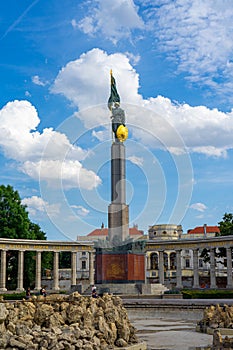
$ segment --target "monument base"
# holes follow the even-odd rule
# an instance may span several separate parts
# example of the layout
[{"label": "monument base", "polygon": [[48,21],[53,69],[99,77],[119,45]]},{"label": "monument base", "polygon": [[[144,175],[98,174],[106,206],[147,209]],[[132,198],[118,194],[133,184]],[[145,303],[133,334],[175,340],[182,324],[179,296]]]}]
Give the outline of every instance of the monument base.
[{"label": "monument base", "polygon": [[116,242],[119,238],[122,242],[123,241],[130,237],[129,236],[129,224],[128,226],[129,218],[129,209],[128,205],[124,204],[115,203],[111,203],[108,208],[108,222],[109,230],[108,234],[110,242]]},{"label": "monument base", "polygon": [[121,246],[110,248],[96,248],[95,273],[95,280],[97,284],[106,283],[145,283],[145,264],[144,247],[145,243],[143,241],[139,241],[126,244]]}]

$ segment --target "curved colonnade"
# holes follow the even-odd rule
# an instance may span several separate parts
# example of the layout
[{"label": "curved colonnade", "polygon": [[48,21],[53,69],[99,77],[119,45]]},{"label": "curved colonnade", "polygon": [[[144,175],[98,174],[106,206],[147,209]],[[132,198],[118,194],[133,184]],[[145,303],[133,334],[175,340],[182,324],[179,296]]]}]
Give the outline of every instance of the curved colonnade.
[{"label": "curved colonnade", "polygon": [[195,239],[162,240],[150,240],[146,242],[146,256],[147,260],[145,265],[147,270],[151,270],[151,255],[158,252],[158,271],[159,283],[164,284],[164,252],[170,251],[172,255],[175,251],[176,259],[176,288],[180,289],[183,288],[182,281],[182,269],[181,260],[182,256],[181,252],[188,249],[193,251],[193,288],[199,288],[199,273],[198,254],[205,248],[210,251],[210,288],[216,288],[216,271],[215,250],[218,248],[226,248],[227,274],[227,288],[233,288],[232,269],[232,258],[233,236],[222,236],[218,237]]},{"label": "curved colonnade", "polygon": [[6,257],[7,251],[18,251],[18,264],[17,287],[17,291],[24,291],[23,283],[24,269],[24,251],[36,251],[36,262],[35,285],[35,290],[41,290],[41,256],[42,252],[53,252],[53,291],[59,291],[59,252],[71,252],[71,285],[76,285],[77,273],[77,253],[85,251],[89,253],[89,274],[90,284],[94,284],[94,242],[70,242],[56,241],[34,240],[28,240],[8,239],[0,238],[0,256],[1,260],[0,269],[0,291],[2,292],[7,291],[6,286]]},{"label": "curved colonnade", "polygon": [[[176,263],[176,266],[168,266],[175,269],[176,288],[183,288],[182,281],[182,266],[181,262],[182,256],[182,250],[188,249],[193,251],[193,264],[192,268],[193,272],[193,288],[199,288],[199,268],[198,259],[199,253],[205,248],[210,250],[210,288],[216,288],[216,267],[215,250],[218,248],[226,248],[226,262],[227,288],[233,289],[232,266],[232,260],[233,236],[224,236],[220,237],[216,237],[196,239],[160,240],[150,240],[146,241],[145,252],[145,257],[146,261],[145,266],[146,272],[155,269],[151,264],[151,256],[156,253],[158,256],[157,266],[159,283],[164,284],[165,276],[164,253],[168,253]],[[6,257],[7,251],[18,251],[18,264],[17,287],[17,291],[23,291],[24,261],[24,251],[36,251],[36,257],[35,290],[41,290],[41,253],[47,251],[53,252],[54,256],[53,263],[53,291],[59,291],[59,252],[71,252],[71,285],[76,285],[77,277],[77,253],[86,252],[89,254],[89,281],[90,285],[94,284],[94,257],[95,255],[94,242],[87,241],[77,242],[47,241],[4,239],[0,239],[0,292],[6,291]]]}]

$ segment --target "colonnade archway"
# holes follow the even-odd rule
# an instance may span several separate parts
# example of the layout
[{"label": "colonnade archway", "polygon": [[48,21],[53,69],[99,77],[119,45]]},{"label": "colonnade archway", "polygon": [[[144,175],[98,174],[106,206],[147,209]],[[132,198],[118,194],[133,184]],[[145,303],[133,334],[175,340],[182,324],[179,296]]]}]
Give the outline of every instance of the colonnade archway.
[{"label": "colonnade archway", "polygon": [[89,280],[90,284],[94,284],[94,251],[95,253],[93,242],[70,242],[54,241],[24,240],[8,239],[0,238],[0,291],[2,292],[7,291],[6,285],[6,279],[7,275],[6,272],[7,252],[12,251],[17,251],[18,256],[17,259],[18,268],[17,275],[17,291],[24,291],[24,287],[23,283],[24,277],[24,254],[28,251],[32,251],[36,253],[35,260],[36,260],[35,269],[35,290],[40,290],[42,277],[41,264],[42,253],[46,251],[49,252],[53,252],[53,285],[52,289],[55,291],[59,291],[59,253],[64,251],[67,252],[71,252],[71,285],[76,285],[77,277],[77,253],[85,251],[89,253]]},{"label": "colonnade archway", "polygon": [[216,237],[197,239],[181,239],[169,241],[170,240],[151,240],[146,242],[146,283],[157,282],[163,284],[165,283],[165,279],[173,277],[175,281],[175,287],[179,289],[183,288],[183,282],[182,273],[184,269],[182,260],[183,256],[182,252],[189,249],[192,253],[192,265],[188,267],[192,272],[192,288],[200,288],[200,279],[201,267],[199,263],[199,256],[201,251],[205,248],[209,250],[210,261],[208,275],[209,276],[210,288],[217,288],[216,278],[217,274],[217,270],[216,249],[221,248],[226,248],[226,264],[225,273],[227,282],[226,287],[233,290],[232,263],[233,236],[223,236],[219,237]]}]

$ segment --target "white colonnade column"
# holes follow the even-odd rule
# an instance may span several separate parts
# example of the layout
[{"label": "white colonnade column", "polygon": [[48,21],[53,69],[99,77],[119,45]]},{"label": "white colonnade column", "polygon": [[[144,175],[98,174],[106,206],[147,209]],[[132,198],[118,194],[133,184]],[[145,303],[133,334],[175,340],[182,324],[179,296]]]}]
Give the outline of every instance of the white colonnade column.
[{"label": "white colonnade column", "polygon": [[215,248],[211,248],[210,251],[210,288],[215,288],[217,287],[216,284],[215,266]]},{"label": "white colonnade column", "polygon": [[17,289],[15,289],[19,292],[24,291],[23,284],[23,278],[24,262],[24,252],[23,250],[19,250],[18,253],[18,268],[17,285]]},{"label": "white colonnade column", "polygon": [[193,269],[194,273],[193,282],[193,288],[199,288],[199,281],[198,264],[198,249],[193,249]]},{"label": "white colonnade column", "polygon": [[93,252],[89,252],[89,279],[90,285],[94,285],[94,254]]},{"label": "white colonnade column", "polygon": [[41,288],[41,251],[36,251],[36,271],[35,286],[35,290],[40,290]]},{"label": "white colonnade column", "polygon": [[164,251],[160,250],[159,251],[159,283],[164,284]]},{"label": "white colonnade column", "polygon": [[58,291],[59,291],[60,287],[59,289],[59,252],[54,252],[53,269],[53,290]]},{"label": "white colonnade column", "polygon": [[176,250],[176,266],[177,264],[176,269],[176,287],[180,289],[183,288],[182,281],[182,277],[181,260],[181,250]]},{"label": "white colonnade column", "polygon": [[2,292],[7,291],[6,286],[6,250],[1,250],[1,259],[0,276],[0,291]]},{"label": "white colonnade column", "polygon": [[71,252],[71,286],[77,284],[76,279],[77,281],[77,253],[75,252]]},{"label": "white colonnade column", "polygon": [[232,272],[232,249],[233,248],[229,247],[227,249],[226,247],[227,257],[227,288],[231,288],[233,287]]}]

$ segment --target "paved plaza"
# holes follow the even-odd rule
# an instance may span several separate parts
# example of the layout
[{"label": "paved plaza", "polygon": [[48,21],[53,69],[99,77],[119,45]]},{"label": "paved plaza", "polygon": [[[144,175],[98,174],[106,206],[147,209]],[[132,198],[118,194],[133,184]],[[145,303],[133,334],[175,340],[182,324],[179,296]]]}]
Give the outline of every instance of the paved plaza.
[{"label": "paved plaza", "polygon": [[[232,304],[232,299],[218,300],[171,300],[169,301],[156,299],[152,300],[146,299],[137,299],[133,300],[125,299],[124,302],[127,307],[128,313],[131,323],[135,326],[138,331],[138,337],[142,340],[147,342],[148,350],[210,350],[214,336],[197,332],[195,330],[197,322],[202,319],[204,308],[210,305],[223,304]],[[130,303],[135,306],[134,308],[129,308]],[[135,307],[139,305],[139,309]],[[166,305],[166,309],[162,307]]]},{"label": "paved plaza", "polygon": [[152,317],[148,317],[144,318],[143,315],[140,317],[130,317],[132,324],[136,327],[138,331],[138,335],[140,339],[146,341],[148,346],[148,350],[207,350],[212,343],[212,335],[203,334],[195,331],[196,322],[187,320],[178,320],[160,319]]}]

